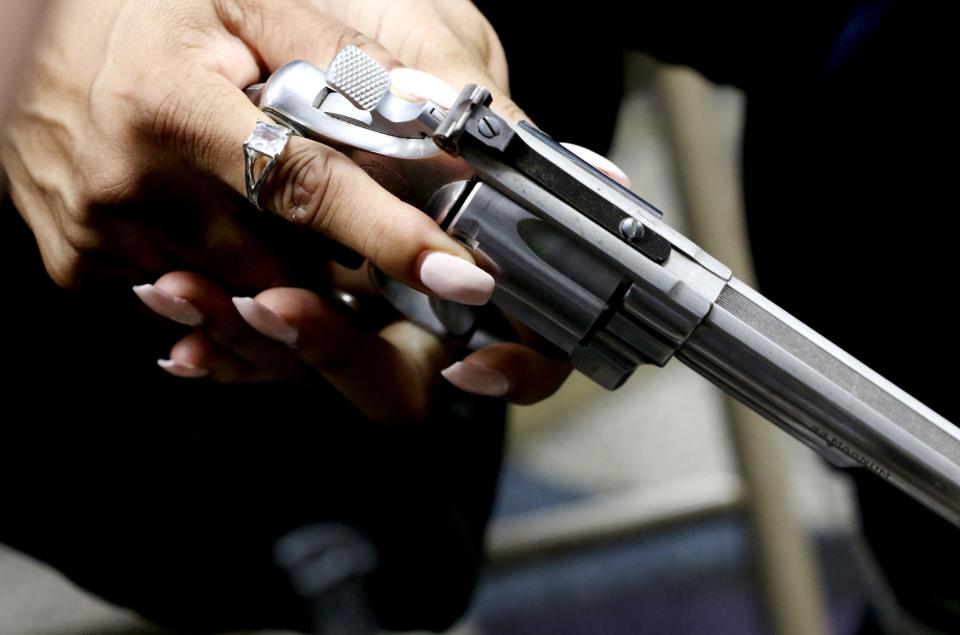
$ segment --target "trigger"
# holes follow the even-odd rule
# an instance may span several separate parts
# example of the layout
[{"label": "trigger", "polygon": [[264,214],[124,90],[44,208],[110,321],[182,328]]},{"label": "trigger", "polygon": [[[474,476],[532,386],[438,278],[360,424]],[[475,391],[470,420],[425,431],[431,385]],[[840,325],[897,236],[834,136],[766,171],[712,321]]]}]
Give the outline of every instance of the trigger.
[{"label": "trigger", "polygon": [[371,277],[375,285],[383,296],[392,306],[409,320],[428,331],[440,337],[465,344],[469,339],[476,327],[476,316],[472,307],[433,298],[386,276],[381,270],[371,267]]},{"label": "trigger", "polygon": [[449,338],[466,341],[476,328],[477,318],[475,310],[469,306],[437,298],[430,297],[429,305],[438,321],[442,324]]}]

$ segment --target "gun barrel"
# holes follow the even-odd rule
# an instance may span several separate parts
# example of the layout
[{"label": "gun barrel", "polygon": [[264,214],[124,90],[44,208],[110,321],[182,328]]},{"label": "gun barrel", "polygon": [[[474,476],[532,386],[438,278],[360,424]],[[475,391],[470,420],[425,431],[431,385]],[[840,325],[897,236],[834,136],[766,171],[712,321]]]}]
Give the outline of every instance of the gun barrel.
[{"label": "gun barrel", "polygon": [[892,483],[960,527],[960,432],[958,428],[807,327],[736,278],[730,280],[704,320],[678,352],[678,359],[839,466],[861,466]]}]

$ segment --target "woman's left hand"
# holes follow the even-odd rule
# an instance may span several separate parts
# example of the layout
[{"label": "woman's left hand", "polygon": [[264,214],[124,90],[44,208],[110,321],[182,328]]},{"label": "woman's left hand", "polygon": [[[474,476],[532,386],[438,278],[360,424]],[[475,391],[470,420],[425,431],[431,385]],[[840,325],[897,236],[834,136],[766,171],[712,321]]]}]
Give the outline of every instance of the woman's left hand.
[{"label": "woman's left hand", "polygon": [[172,319],[198,326],[173,346],[169,358],[158,362],[169,373],[184,377],[207,377],[218,382],[230,383],[284,380],[308,382],[322,376],[367,416],[376,421],[414,421],[423,417],[429,408],[431,393],[442,376],[464,390],[520,403],[532,403],[551,395],[571,371],[566,363],[547,357],[522,344],[507,343],[490,345],[454,363],[452,346],[408,321],[393,321],[372,330],[349,309],[310,290],[284,287],[268,289],[253,297],[236,297],[210,280],[193,272],[170,272],[153,284],[135,288],[140,298],[155,311]]}]

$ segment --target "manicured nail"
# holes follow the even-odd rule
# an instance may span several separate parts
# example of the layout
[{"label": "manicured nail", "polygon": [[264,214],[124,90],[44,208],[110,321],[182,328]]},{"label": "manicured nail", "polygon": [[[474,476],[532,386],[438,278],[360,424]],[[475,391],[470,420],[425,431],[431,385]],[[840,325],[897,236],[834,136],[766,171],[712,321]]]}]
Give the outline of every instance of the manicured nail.
[{"label": "manicured nail", "polygon": [[173,376],[184,378],[200,378],[209,375],[209,370],[192,364],[170,359],[157,359],[158,366]]},{"label": "manicured nail", "polygon": [[489,301],[495,286],[495,281],[491,275],[463,259],[441,252],[431,252],[424,259],[420,269],[420,279],[423,284],[441,298],[468,305],[483,305]]},{"label": "manicured nail", "polygon": [[411,101],[429,100],[442,107],[448,109],[452,107],[458,95],[458,90],[443,80],[426,72],[410,68],[403,67],[391,70],[391,91],[404,99]]},{"label": "manicured nail", "polygon": [[479,395],[498,397],[507,394],[510,388],[509,382],[506,376],[500,371],[465,362],[457,362],[440,372],[442,376],[448,381],[463,391]]},{"label": "manicured nail", "polygon": [[133,286],[133,291],[147,307],[162,316],[182,324],[190,326],[199,326],[203,321],[203,315],[195,306],[185,299],[175,296],[151,284]]},{"label": "manicured nail", "polygon": [[629,177],[615,164],[605,157],[589,149],[575,144],[567,143],[560,144],[569,150],[585,161],[625,187],[631,187],[631,183]]},{"label": "manicured nail", "polygon": [[243,319],[253,328],[264,335],[288,345],[295,345],[299,338],[299,332],[297,328],[290,324],[276,313],[254,299],[249,297],[234,297],[232,301]]}]

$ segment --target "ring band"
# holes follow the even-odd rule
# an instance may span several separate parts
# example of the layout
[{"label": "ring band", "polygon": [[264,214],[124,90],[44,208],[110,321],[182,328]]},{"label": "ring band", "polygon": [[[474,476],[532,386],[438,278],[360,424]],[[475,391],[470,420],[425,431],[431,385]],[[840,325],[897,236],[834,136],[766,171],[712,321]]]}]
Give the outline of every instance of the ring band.
[{"label": "ring band", "polygon": [[[292,132],[288,127],[259,121],[243,145],[245,164],[245,181],[247,198],[257,209],[263,209],[259,202],[260,191],[267,178],[274,168],[286,145]],[[259,174],[254,175],[258,157],[266,157],[266,162]]]}]

